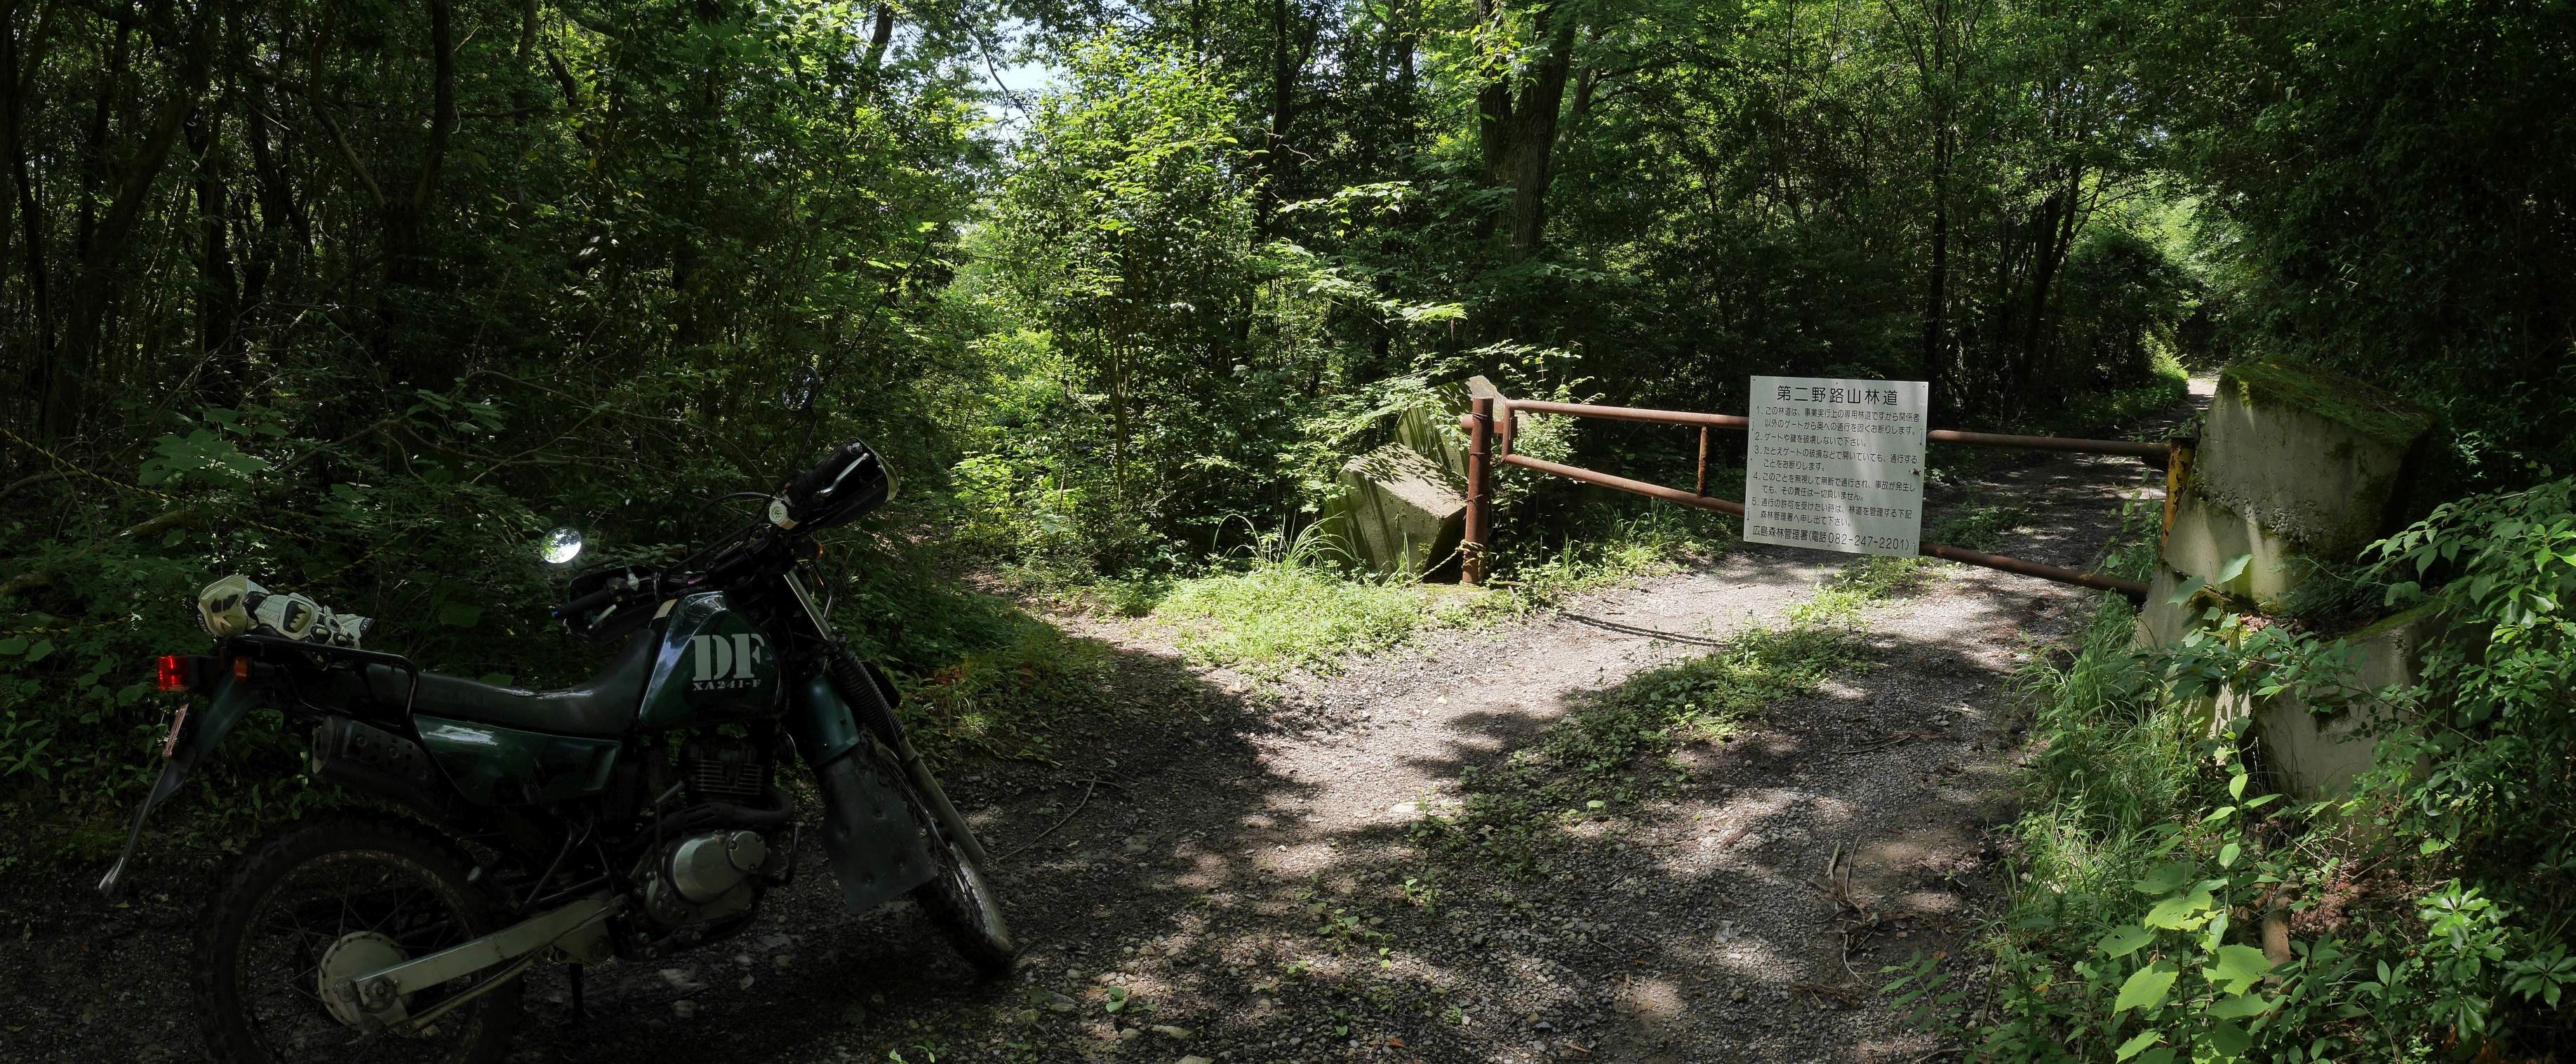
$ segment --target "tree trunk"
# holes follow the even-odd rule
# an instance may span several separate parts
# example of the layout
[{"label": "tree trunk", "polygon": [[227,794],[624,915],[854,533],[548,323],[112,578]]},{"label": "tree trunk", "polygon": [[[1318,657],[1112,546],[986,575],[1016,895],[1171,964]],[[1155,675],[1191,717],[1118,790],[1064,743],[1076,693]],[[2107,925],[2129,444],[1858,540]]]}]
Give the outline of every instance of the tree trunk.
[{"label": "tree trunk", "polygon": [[2079,219],[2077,201],[2083,174],[2079,168],[2067,180],[2065,185],[2044,201],[2035,226],[2038,241],[2033,254],[2026,324],[2017,361],[2013,395],[2025,394],[2030,369],[2036,365],[2046,339],[2048,301],[2054,280],[2068,256]]},{"label": "tree trunk", "polygon": [[18,229],[23,240],[30,299],[37,323],[37,358],[32,359],[27,395],[43,396],[50,382],[44,379],[56,339],[47,268],[46,223],[29,164],[28,147],[22,135],[24,104],[31,94],[50,44],[52,22],[60,4],[47,4],[37,15],[22,56],[14,19],[16,0],[7,0],[7,19],[0,22],[0,64],[0,77],[6,78],[5,99],[0,99],[0,154],[6,157]]},{"label": "tree trunk", "polygon": [[285,265],[298,214],[290,184],[269,141],[268,122],[264,121],[264,93],[245,85],[238,90],[245,103],[243,114],[243,139],[249,149],[260,227],[244,267],[242,303],[246,317],[260,315],[271,281]]},{"label": "tree trunk", "polygon": [[1934,6],[1928,62],[1921,81],[1933,128],[1932,146],[1930,259],[1924,319],[1922,370],[1929,385],[1929,404],[1935,412],[1954,413],[1964,406],[1956,382],[1950,381],[1950,328],[1947,316],[1949,218],[1949,179],[1954,147],[1951,106],[1948,0],[1942,0]]},{"label": "tree trunk", "polygon": [[[1477,68],[1484,77],[1477,94],[1477,132],[1485,179],[1489,185],[1500,187],[1508,183],[1510,174],[1507,164],[1512,114],[1512,96],[1507,68],[1499,56],[1489,53],[1480,56]],[[1499,37],[1507,17],[1499,0],[1475,0],[1474,10],[1477,23],[1483,33]],[[1474,42],[1480,50],[1488,47],[1483,40]],[[1483,233],[1490,234],[1489,218],[1484,224]]]},{"label": "tree trunk", "polygon": [[1298,77],[1312,56],[1321,29],[1313,20],[1292,16],[1291,0],[1270,0],[1269,10],[1272,34],[1272,70],[1269,117],[1259,158],[1261,190],[1255,204],[1257,233],[1264,239],[1277,235],[1277,212],[1294,190],[1295,155],[1289,149],[1289,131],[1297,113],[1295,91]]},{"label": "tree trunk", "polygon": [[418,344],[419,350],[397,350],[402,344],[418,342],[405,334],[406,290],[429,289],[436,267],[427,245],[427,228],[448,141],[457,119],[451,0],[427,0],[432,78],[432,113],[421,165],[409,189],[385,189],[379,218],[385,259],[385,282],[378,294],[376,348],[382,364],[393,367],[401,382],[426,385],[444,383],[441,377],[451,378],[458,369],[444,352],[429,350],[430,345]]},{"label": "tree trunk", "polygon": [[[1478,134],[1488,183],[1513,190],[1504,219],[1508,236],[1507,262],[1517,264],[1533,258],[1544,248],[1545,197],[1552,178],[1552,156],[1580,21],[1553,4],[1536,10],[1533,29],[1546,42],[1545,51],[1527,65],[1516,92],[1498,58],[1489,56],[1480,64],[1488,79],[1479,89]],[[1507,15],[1495,0],[1478,0],[1479,22],[1497,34]],[[1479,232],[1490,235],[1492,223],[1485,223]]]},{"label": "tree trunk", "polygon": [[248,368],[239,364],[242,347],[240,332],[240,297],[229,239],[229,199],[222,168],[221,109],[203,108],[187,122],[186,137],[197,162],[194,185],[199,231],[199,350],[206,358],[215,401],[231,406],[240,400]]},{"label": "tree trunk", "polygon": [[890,4],[880,4],[875,13],[868,46],[863,63],[864,73],[872,77],[881,69],[883,58],[889,46],[895,21],[895,11]]},{"label": "tree trunk", "polygon": [[154,188],[186,120],[194,111],[208,81],[213,45],[223,14],[221,0],[208,0],[199,10],[197,22],[168,95],[150,125],[130,139],[135,146],[123,173],[116,179],[106,211],[87,232],[72,296],[71,313],[42,420],[42,429],[56,438],[71,433],[87,403],[87,379],[101,368],[107,313],[116,300],[126,258],[147,197]]},{"label": "tree trunk", "polygon": [[1510,262],[1517,264],[1535,257],[1544,246],[1545,197],[1552,180],[1552,158],[1563,98],[1570,71],[1577,21],[1559,14],[1548,54],[1536,64],[1514,107],[1513,186]]},{"label": "tree trunk", "polygon": [[1934,159],[1932,171],[1932,209],[1929,270],[1923,338],[1922,371],[1930,385],[1930,405],[1937,411],[1956,410],[1957,397],[1946,383],[1949,358],[1947,311],[1949,221],[1947,180],[1951,154],[1950,133],[1944,128],[1934,137]]},{"label": "tree trunk", "polygon": [[1418,47],[1417,14],[1414,4],[1406,3],[1397,8],[1404,20],[1392,43],[1398,53],[1397,87],[1402,109],[1401,128],[1401,144],[1418,144],[1420,129],[1417,83],[1416,51]]}]

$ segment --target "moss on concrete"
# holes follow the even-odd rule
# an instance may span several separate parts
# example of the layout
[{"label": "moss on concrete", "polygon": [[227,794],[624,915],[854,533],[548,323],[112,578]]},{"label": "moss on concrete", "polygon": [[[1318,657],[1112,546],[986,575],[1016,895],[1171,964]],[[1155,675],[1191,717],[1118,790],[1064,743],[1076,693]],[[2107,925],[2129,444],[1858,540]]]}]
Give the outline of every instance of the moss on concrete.
[{"label": "moss on concrete", "polygon": [[2391,528],[2393,502],[2405,488],[2407,463],[2432,423],[2430,415],[2357,382],[2307,364],[2276,358],[2231,366],[2222,376],[2221,389],[2207,416],[2192,481],[2192,488],[2318,559],[2340,563]]},{"label": "moss on concrete", "polygon": [[[2165,565],[2182,575],[2207,581],[2212,591],[2247,601],[2264,612],[2275,612],[2285,597],[2313,572],[2314,564],[2294,540],[2259,519],[2248,517],[2226,501],[2205,495],[2197,483],[2185,487],[2175,500],[2174,519],[2164,539],[2160,554]],[[2216,578],[2237,555],[2253,556],[2236,578],[2222,583]]]},{"label": "moss on concrete", "polygon": [[2351,428],[2365,437],[2403,451],[2434,424],[2430,414],[2408,402],[2342,374],[2283,356],[2274,357],[2233,365],[2221,372],[2221,387],[2234,389],[2240,402],[2252,407],[2288,408],[2322,417]]},{"label": "moss on concrete", "polygon": [[[2429,603],[2393,614],[2354,630],[2341,638],[2355,645],[2383,639],[2411,625],[2432,621],[2438,614],[2437,607]],[[2419,631],[2408,638],[2418,637],[2423,633]]]}]

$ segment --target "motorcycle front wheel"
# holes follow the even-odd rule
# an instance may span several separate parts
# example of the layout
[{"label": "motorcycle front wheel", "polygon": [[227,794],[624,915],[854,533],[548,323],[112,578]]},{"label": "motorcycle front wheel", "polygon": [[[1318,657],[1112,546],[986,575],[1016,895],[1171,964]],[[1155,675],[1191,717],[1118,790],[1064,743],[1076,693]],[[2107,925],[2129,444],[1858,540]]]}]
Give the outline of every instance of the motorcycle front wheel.
[{"label": "motorcycle front wheel", "polygon": [[[517,1023],[522,985],[514,975],[503,985],[485,988],[489,975],[472,976],[410,994],[368,1014],[326,997],[326,987],[498,931],[499,922],[453,849],[421,829],[391,819],[337,818],[288,826],[241,858],[209,905],[192,957],[192,981],[200,1030],[212,1058],[224,1064],[259,1064],[356,1060],[482,1064],[499,1059]],[[381,1031],[384,1024],[427,1013],[460,994],[480,993],[417,1031]]]},{"label": "motorcycle front wheel", "polygon": [[948,941],[981,975],[997,977],[1012,971],[1019,950],[1001,910],[996,894],[963,849],[942,830],[934,829],[934,842],[941,848],[935,856],[940,867],[935,878],[912,891],[911,896]]}]

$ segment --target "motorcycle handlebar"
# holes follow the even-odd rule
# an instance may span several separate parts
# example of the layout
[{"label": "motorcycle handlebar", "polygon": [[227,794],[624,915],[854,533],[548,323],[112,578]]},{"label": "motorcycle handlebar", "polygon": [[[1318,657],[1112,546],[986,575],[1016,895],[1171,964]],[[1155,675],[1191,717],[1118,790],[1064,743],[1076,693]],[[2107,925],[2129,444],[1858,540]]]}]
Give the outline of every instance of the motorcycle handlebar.
[{"label": "motorcycle handlebar", "polygon": [[557,607],[552,614],[554,618],[561,619],[587,613],[614,600],[619,592],[613,587],[605,587]]}]

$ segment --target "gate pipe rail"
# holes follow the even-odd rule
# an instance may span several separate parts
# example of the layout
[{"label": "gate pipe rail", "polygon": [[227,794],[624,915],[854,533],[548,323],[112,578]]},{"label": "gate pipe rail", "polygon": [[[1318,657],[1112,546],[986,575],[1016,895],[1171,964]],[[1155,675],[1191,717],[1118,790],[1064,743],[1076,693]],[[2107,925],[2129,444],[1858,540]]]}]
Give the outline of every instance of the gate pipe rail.
[{"label": "gate pipe rail", "polygon": [[[2161,466],[2170,455],[2170,443],[2019,435],[1935,429],[1926,431],[1927,442],[2137,457]],[[1585,404],[1501,399],[1499,409],[1505,417],[1519,413],[1550,413],[1598,419],[1750,430],[1750,419],[1744,416]],[[1513,433],[1508,425],[1501,433],[1507,441]]]},{"label": "gate pipe rail", "polygon": [[[1459,420],[1470,436],[1468,504],[1462,547],[1462,577],[1471,584],[1484,582],[1491,529],[1490,482],[1494,462],[1739,517],[1746,512],[1742,502],[1706,496],[1707,429],[1750,429],[1748,416],[1543,401],[1520,401],[1492,395],[1475,395],[1470,398],[1470,412]],[[1701,427],[1698,492],[1690,492],[1594,470],[1527,457],[1511,452],[1517,414],[1524,412]],[[2175,461],[2188,461],[2191,441],[2164,443],[1928,430],[1928,442],[2134,457],[2167,470],[2169,487],[2182,475]],[[1937,543],[1919,544],[1921,555],[2119,593],[2142,604],[2149,588],[2142,582]]]}]

